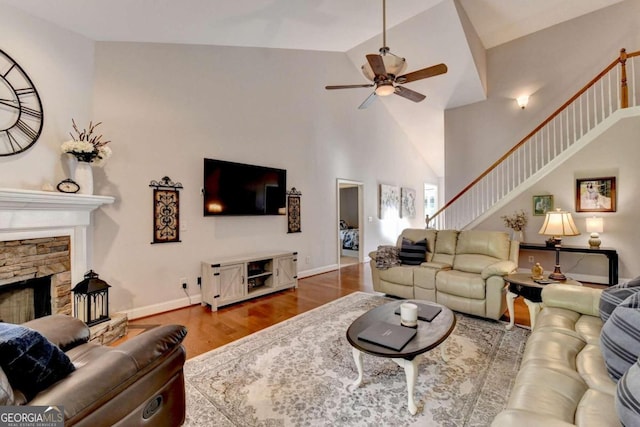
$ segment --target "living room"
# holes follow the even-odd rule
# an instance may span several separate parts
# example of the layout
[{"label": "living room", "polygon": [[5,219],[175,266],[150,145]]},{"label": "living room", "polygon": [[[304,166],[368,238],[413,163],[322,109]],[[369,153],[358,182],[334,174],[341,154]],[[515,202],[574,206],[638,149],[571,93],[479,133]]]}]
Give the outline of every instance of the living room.
[{"label": "living room", "polygon": [[[445,100],[434,100],[433,139],[441,141],[442,163],[433,166],[415,146],[404,126],[384,105],[388,98],[364,111],[356,109],[368,92],[328,92],[324,85],[364,81],[356,64],[381,44],[379,34],[347,52],[181,44],[160,40],[155,43],[94,40],[31,15],[8,2],[0,2],[0,48],[16,59],[34,81],[44,104],[45,125],[38,143],[22,154],[0,158],[2,187],[40,191],[44,183],[56,184],[70,174],[59,144],[68,139],[72,118],[83,127],[91,121],[102,121],[100,128],[114,153],[103,168],[94,168],[95,194],[115,197],[115,202],[94,211],[87,264],[110,284],[111,310],[139,317],[198,303],[201,261],[263,249],[297,251],[300,278],[333,270],[337,262],[336,179],[364,182],[364,216],[373,220],[364,224],[361,249],[365,254],[382,244],[391,244],[405,227],[424,228],[421,206],[414,220],[379,220],[378,215],[378,186],[385,183],[421,189],[424,183],[440,183],[442,201],[448,200],[617,57],[620,47],[633,51],[640,49],[640,31],[634,19],[640,11],[637,1],[627,0],[486,50],[478,58],[474,45],[459,53],[476,68],[474,91],[486,91],[486,99],[444,110]],[[476,227],[483,230],[506,230],[500,217],[520,209],[530,212],[532,195],[553,194],[556,206],[574,212],[576,177],[614,176],[618,177],[618,211],[604,215],[603,245],[618,249],[621,280],[640,276],[635,245],[640,233],[634,219],[640,203],[630,189],[639,178],[636,166],[638,118],[630,127],[603,136]],[[287,186],[302,190],[302,233],[287,234],[286,216],[218,218],[202,217],[202,158],[213,158],[287,169]],[[180,194],[181,242],[151,246],[153,225],[151,181],[165,176],[184,184]],[[598,279],[606,276],[606,266],[594,257],[595,267],[575,256],[563,254],[563,263],[572,273]],[[407,55],[410,68],[446,62],[451,73],[431,80],[430,85],[457,73],[454,66],[460,59],[430,58],[423,64]],[[537,234],[544,217],[530,217],[525,240],[540,243],[546,238]],[[583,214],[575,216],[583,235],[566,239],[567,244],[586,244]],[[446,0],[434,6],[435,12],[452,14],[460,5]],[[522,111],[514,101],[523,89],[531,93],[529,105]],[[403,54],[403,43],[390,40],[391,47]],[[531,268],[526,257],[521,257],[520,268]],[[186,278],[188,298],[182,288],[182,278]],[[437,17],[419,17],[432,24]]]}]

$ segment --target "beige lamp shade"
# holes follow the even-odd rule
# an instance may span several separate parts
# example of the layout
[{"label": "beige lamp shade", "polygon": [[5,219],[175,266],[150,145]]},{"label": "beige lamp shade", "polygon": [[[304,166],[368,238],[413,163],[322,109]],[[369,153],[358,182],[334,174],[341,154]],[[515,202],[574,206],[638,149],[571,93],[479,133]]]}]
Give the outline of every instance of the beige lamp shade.
[{"label": "beige lamp shade", "polygon": [[556,209],[555,211],[547,212],[546,215],[545,220],[539,232],[539,234],[557,237],[570,236],[575,236],[580,234],[570,213]]},{"label": "beige lamp shade", "polygon": [[586,218],[586,231],[590,233],[602,233],[603,231],[603,218],[599,217],[594,217],[590,218]]}]

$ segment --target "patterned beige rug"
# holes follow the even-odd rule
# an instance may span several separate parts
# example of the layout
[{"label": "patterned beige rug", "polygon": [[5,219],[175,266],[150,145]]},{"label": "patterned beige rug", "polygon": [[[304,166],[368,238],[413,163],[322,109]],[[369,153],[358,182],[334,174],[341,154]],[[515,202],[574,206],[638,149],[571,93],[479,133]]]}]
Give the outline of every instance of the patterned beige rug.
[{"label": "patterned beige rug", "polygon": [[444,344],[449,361],[444,363],[439,351],[432,351],[419,356],[419,372],[415,392],[418,413],[412,417],[407,410],[407,391],[404,371],[391,360],[364,355],[365,382],[361,387],[350,393],[347,388],[358,376],[345,333],[352,321],[368,310],[391,300],[381,296],[357,292],[188,361],[185,366],[187,398],[187,426],[444,426],[487,426],[506,403],[513,379],[519,367],[523,350],[529,331],[519,328],[506,332],[503,323],[457,314],[457,327]]}]

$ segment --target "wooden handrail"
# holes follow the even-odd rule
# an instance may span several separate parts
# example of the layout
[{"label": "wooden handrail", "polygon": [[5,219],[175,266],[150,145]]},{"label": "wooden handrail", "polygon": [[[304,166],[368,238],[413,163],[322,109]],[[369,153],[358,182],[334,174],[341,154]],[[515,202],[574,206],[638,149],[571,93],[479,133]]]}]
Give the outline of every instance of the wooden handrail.
[{"label": "wooden handrail", "polygon": [[581,96],[617,65],[620,64],[622,69],[621,80],[621,108],[628,108],[628,89],[626,79],[626,62],[627,58],[640,55],[640,51],[627,54],[624,48],[620,50],[620,55],[595,77],[532,131],[497,160],[488,168],[431,216],[427,218],[426,225],[428,228],[430,222],[444,211],[492,171],[506,159],[548,124],[558,116],[570,105]]}]

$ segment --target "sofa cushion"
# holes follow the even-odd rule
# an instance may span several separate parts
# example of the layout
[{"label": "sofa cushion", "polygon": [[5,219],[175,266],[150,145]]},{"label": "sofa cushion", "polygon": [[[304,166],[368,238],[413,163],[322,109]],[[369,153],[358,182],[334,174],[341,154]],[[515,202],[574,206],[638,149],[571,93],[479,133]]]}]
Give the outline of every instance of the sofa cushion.
[{"label": "sofa cushion", "polygon": [[399,253],[399,249],[395,246],[387,245],[378,246],[375,259],[376,267],[380,269],[387,269],[395,266],[400,265]]},{"label": "sofa cushion", "polygon": [[485,282],[480,275],[454,270],[445,270],[438,273],[436,277],[436,288],[439,293],[444,293],[457,296],[474,299],[484,300],[486,295],[485,288]]},{"label": "sofa cushion", "polygon": [[396,266],[388,269],[379,271],[379,275],[380,279],[388,282],[400,285],[413,287],[414,275],[413,273],[414,267],[408,266]]},{"label": "sofa cushion", "polygon": [[35,396],[39,391],[43,390],[72,372],[75,368],[67,355],[36,331],[23,326],[4,323],[0,323],[0,365],[6,374],[12,386],[24,393],[28,400]]},{"label": "sofa cushion", "polygon": [[620,303],[633,294],[640,291],[640,276],[628,282],[615,285],[608,288],[604,289],[600,298],[600,302],[599,306],[600,316],[603,322],[606,322],[613,311]]},{"label": "sofa cushion", "polygon": [[640,293],[635,293],[620,303],[603,326],[601,336],[601,348],[609,374],[617,382],[622,376],[638,359],[640,352]]},{"label": "sofa cushion", "polygon": [[425,239],[415,242],[407,238],[403,238],[399,254],[400,261],[402,264],[413,265],[420,265],[421,263],[426,261],[427,244],[427,240]]},{"label": "sofa cushion", "polygon": [[615,400],[615,406],[617,414],[621,422],[626,426],[632,426],[637,425],[640,415],[640,360],[632,365],[626,373],[622,376],[617,385]]},{"label": "sofa cushion", "polygon": [[469,231],[463,231],[459,233],[456,251],[456,255],[465,254],[480,254],[495,258],[499,260],[505,260],[509,259],[510,251],[510,241],[507,232],[483,231],[471,230]]}]

